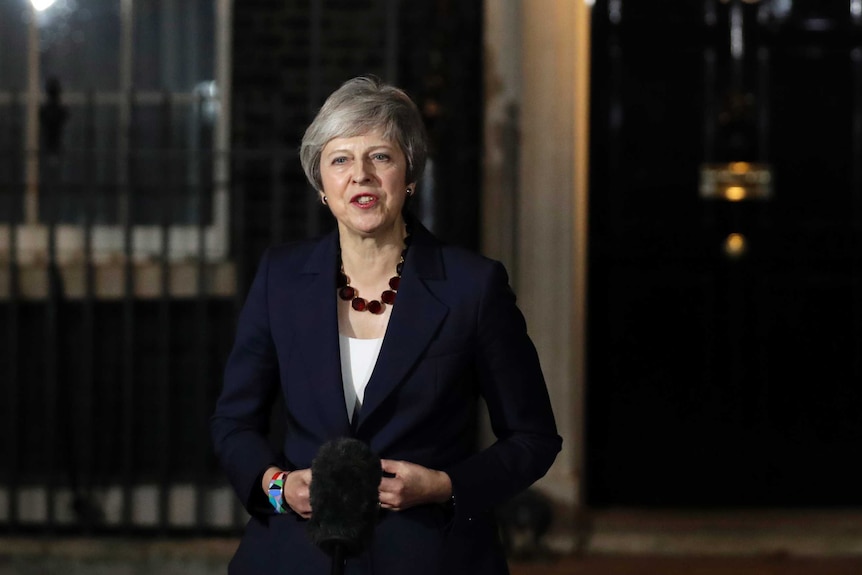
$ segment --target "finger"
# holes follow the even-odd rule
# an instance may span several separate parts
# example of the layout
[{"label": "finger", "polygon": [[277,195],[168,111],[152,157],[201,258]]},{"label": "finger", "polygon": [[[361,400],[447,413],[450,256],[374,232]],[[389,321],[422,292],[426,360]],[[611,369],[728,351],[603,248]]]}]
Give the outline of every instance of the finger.
[{"label": "finger", "polygon": [[381,459],[381,465],[382,469],[385,473],[389,473],[397,475],[399,471],[403,469],[403,462],[394,460]]},{"label": "finger", "polygon": [[383,477],[379,485],[379,491],[382,492],[391,493],[397,490],[401,482],[395,478],[391,478]]},{"label": "finger", "polygon": [[399,497],[397,494],[391,491],[385,491],[381,490],[378,495],[378,500],[381,506],[389,508],[395,506],[398,501]]},{"label": "finger", "polygon": [[388,510],[395,511],[399,510],[399,506],[393,501],[395,500],[390,500],[386,498],[381,498],[379,504],[380,508]]},{"label": "finger", "polygon": [[302,517],[307,518],[312,514],[312,510],[308,502],[298,502],[294,505],[289,504],[291,509],[298,515]]},{"label": "finger", "polygon": [[378,498],[381,504],[386,506],[389,508],[402,508],[405,502],[406,494],[402,485],[396,483],[396,487],[391,490],[385,491],[379,491]]}]

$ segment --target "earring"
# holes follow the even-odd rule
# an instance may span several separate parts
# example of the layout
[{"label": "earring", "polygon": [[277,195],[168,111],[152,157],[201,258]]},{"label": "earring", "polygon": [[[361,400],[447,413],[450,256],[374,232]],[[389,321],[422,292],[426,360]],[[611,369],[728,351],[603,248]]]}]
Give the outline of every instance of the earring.
[{"label": "earring", "polygon": [[413,189],[408,187],[406,190],[406,194],[409,198],[410,195],[411,197],[413,193]]},{"label": "earring", "polygon": [[326,195],[322,195],[321,198],[321,203],[324,205],[328,205],[327,201],[327,197]]}]

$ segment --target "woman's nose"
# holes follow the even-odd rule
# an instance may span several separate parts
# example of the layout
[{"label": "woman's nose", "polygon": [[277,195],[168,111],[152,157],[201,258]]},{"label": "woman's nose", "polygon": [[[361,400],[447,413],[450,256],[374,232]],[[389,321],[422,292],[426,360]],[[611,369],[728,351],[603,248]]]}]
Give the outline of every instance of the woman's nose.
[{"label": "woman's nose", "polygon": [[353,171],[352,178],[355,183],[361,183],[369,180],[371,168],[366,161],[358,161],[353,163]]}]

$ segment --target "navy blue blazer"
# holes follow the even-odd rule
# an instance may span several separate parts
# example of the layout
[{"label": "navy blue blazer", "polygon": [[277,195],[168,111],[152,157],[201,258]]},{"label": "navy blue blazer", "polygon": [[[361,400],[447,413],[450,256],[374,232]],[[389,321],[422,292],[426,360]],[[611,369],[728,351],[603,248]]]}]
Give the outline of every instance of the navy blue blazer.
[{"label": "navy blue blazer", "polygon": [[[307,575],[326,575],[330,560],[309,542],[304,520],[294,514],[276,515],[265,503],[259,477],[270,464],[287,469],[308,468],[321,444],[338,437],[355,437],[366,442],[380,458],[404,460],[449,473],[455,497],[455,508],[429,504],[398,512],[382,511],[370,550],[348,564],[348,572],[379,575],[498,574],[508,573],[491,510],[545,474],[562,446],[537,356],[502,264],[461,249],[443,245],[416,221],[400,285],[378,360],[368,383],[356,425],[350,426],[344,400],[339,351],[336,287],[338,231],[323,238],[269,249],[264,255],[238,321],[235,343],[225,370],[224,386],[210,426],[216,451],[230,482],[252,516],[228,571],[234,575],[271,572]],[[476,450],[475,433],[479,397],[484,398],[497,441],[486,449]],[[280,394],[285,406],[284,435],[280,450],[273,450],[267,436],[272,407]]]}]

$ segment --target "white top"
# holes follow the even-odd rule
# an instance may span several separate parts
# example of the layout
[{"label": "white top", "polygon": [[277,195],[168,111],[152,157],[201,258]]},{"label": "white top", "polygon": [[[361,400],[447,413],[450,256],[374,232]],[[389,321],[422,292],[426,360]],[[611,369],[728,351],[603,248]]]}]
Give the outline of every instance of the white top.
[{"label": "white top", "polygon": [[364,393],[379,354],[383,338],[365,339],[352,338],[339,334],[341,367],[345,401],[349,419],[352,423],[354,413],[359,411],[364,399]]}]

